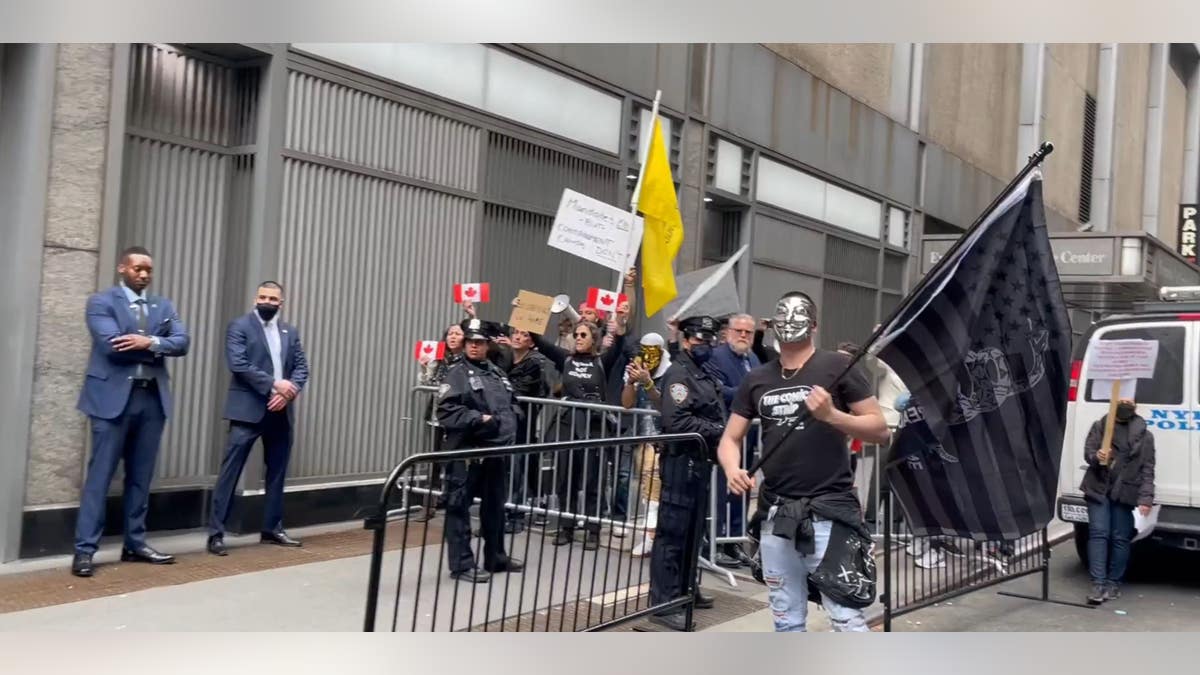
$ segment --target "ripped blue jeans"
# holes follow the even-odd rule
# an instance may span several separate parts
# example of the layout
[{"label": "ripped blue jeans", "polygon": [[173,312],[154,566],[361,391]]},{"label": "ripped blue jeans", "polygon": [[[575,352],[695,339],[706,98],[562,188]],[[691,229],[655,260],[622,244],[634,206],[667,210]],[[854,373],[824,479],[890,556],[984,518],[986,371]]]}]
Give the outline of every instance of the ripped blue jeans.
[{"label": "ripped blue jeans", "polygon": [[[804,555],[795,549],[795,541],[768,534],[773,526],[773,517],[764,524],[760,547],[764,577],[769,590],[769,602],[776,632],[805,632],[808,610],[808,577],[821,563],[829,543],[832,524],[829,520],[814,520],[813,526],[815,538],[813,555]],[[842,606],[830,600],[828,596],[822,595],[823,605],[829,616],[831,627],[838,632],[865,632],[869,630],[862,610]]]}]

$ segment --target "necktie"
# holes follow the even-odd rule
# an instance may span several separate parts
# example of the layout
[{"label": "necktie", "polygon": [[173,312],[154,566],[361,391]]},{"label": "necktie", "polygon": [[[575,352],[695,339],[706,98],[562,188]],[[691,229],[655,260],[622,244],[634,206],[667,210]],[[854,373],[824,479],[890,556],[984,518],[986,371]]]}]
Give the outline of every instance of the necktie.
[{"label": "necktie", "polygon": [[[138,298],[134,303],[137,322],[137,328],[140,335],[146,335],[148,324],[148,319],[144,299]],[[135,368],[134,379],[150,379],[146,373],[144,364],[139,362]]]}]

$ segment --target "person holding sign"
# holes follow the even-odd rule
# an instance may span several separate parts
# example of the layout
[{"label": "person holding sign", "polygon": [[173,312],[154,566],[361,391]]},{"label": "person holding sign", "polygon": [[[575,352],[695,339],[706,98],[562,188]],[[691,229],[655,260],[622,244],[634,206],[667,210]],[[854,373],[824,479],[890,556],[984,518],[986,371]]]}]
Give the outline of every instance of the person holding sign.
[{"label": "person holding sign", "polygon": [[[566,351],[537,334],[532,336],[538,350],[553,362],[561,374],[561,393],[564,400],[606,404],[606,373],[613,369],[624,347],[625,323],[618,321],[612,347],[600,355],[602,337],[599,329],[594,323],[580,322],[574,329],[574,351]],[[599,515],[601,451],[597,450],[563,452],[558,459],[558,491],[564,513],[593,516]],[[546,436],[546,441],[551,442],[601,437],[607,420],[604,415],[577,408],[562,408]],[[553,543],[557,546],[570,544],[574,540],[575,520],[574,515],[559,518],[557,535]],[[600,526],[597,522],[586,525],[585,550],[598,550]],[[578,493],[584,492],[583,503],[579,504]]]},{"label": "person holding sign", "polygon": [[1143,516],[1148,516],[1154,501],[1155,461],[1155,441],[1145,420],[1136,414],[1136,402],[1127,398],[1118,400],[1112,422],[1107,414],[1093,424],[1085,442],[1085,457],[1088,467],[1080,486],[1087,504],[1089,526],[1088,565],[1094,588],[1087,598],[1089,604],[1096,605],[1120,597],[1120,583],[1128,565],[1131,543],[1135,530],[1133,510],[1137,508]]}]

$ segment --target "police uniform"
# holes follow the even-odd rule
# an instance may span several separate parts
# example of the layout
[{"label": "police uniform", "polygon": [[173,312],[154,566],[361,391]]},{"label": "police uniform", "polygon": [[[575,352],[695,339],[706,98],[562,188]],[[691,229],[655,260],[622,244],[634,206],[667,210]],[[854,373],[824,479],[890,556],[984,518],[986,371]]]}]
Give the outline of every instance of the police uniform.
[{"label": "police uniform", "polygon": [[[491,572],[520,571],[523,567],[521,562],[508,557],[504,551],[503,530],[506,472],[506,458],[494,457],[468,462],[457,461],[448,463],[445,469],[445,495],[446,503],[445,534],[448,550],[448,566],[453,578],[476,582],[488,581]],[[488,360],[474,361],[465,358],[449,368],[438,393],[437,418],[445,433],[445,449],[450,450],[511,445],[517,440],[521,424],[521,412],[510,383],[501,370]],[[481,532],[484,544],[484,562],[482,571],[477,568],[470,544],[470,524],[469,509],[475,496],[481,498]],[[492,327],[476,318],[461,323],[466,341],[489,339]],[[483,422],[484,415],[492,418]]]},{"label": "police uniform", "polygon": [[[683,576],[683,564],[689,553],[686,548],[689,536],[693,539],[696,555],[701,545],[700,531],[688,532],[694,512],[703,520],[708,504],[707,495],[713,460],[724,429],[727,416],[720,381],[698,364],[691,353],[681,348],[663,377],[661,410],[662,431],[667,434],[696,433],[703,437],[707,448],[699,457],[695,448],[684,445],[664,449],[660,462],[662,484],[657,529],[651,560],[650,603],[657,604],[679,598],[687,585]],[[688,318],[681,322],[680,331],[685,337],[696,336],[708,341],[708,350],[716,337],[716,321],[710,316]],[[677,630],[685,630],[683,612],[678,610],[651,618],[653,622]],[[711,607],[712,599],[697,593],[697,607]]]}]

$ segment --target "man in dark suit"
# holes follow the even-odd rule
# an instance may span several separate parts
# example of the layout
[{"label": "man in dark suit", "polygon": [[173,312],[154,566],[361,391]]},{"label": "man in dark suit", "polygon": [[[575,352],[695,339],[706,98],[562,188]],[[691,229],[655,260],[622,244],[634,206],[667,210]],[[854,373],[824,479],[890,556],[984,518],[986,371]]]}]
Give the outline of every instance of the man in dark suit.
[{"label": "man in dark suit", "polygon": [[225,556],[224,534],[233,494],[253,445],[262,437],[266,470],[264,519],[260,541],[276,545],[298,547],[301,543],[287,535],[282,524],[284,482],[292,443],[293,414],[291,405],[304,387],[308,378],[308,365],[297,328],[277,318],[283,302],[283,289],[277,282],[266,281],[257,289],[255,310],[230,322],[226,335],[226,358],[232,376],[223,416],[230,421],[229,439],[212,502],[207,550],[214,555]]},{"label": "man in dark suit", "polygon": [[172,402],[165,358],[186,356],[191,340],[172,303],[164,297],[146,294],[153,272],[153,260],[146,249],[135,246],[122,252],[117,270],[122,282],[108,290],[92,295],[87,302],[86,321],[93,344],[77,408],[90,417],[93,447],[80,499],[72,573],[83,578],[94,575],[93,557],[104,529],[106,494],[119,462],[124,461],[124,545],[120,560],[167,564],[175,562],[172,556],[161,554],[145,543],[145,524],[150,487],[163,430],[171,411]]}]

